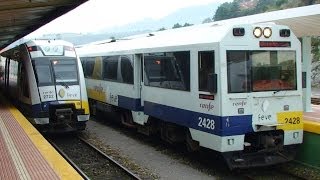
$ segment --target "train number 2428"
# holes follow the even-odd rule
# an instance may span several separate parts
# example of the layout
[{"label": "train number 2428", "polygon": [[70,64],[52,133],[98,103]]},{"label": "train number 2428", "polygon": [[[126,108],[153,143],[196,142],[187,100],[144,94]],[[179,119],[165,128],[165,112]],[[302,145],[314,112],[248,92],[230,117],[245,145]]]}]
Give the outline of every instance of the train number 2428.
[{"label": "train number 2428", "polygon": [[209,119],[200,117],[198,119],[199,121],[198,126],[201,127],[213,130],[214,128],[215,130],[215,121],[213,119]]},{"label": "train number 2428", "polygon": [[300,118],[298,117],[294,117],[292,118],[285,118],[285,123],[288,124],[300,124]]}]

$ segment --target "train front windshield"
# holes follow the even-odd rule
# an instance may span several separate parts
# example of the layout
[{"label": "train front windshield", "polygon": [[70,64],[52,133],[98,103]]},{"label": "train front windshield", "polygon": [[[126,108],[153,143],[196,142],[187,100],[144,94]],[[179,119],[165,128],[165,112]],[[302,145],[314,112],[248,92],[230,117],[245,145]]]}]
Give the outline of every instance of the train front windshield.
[{"label": "train front windshield", "polygon": [[38,58],[35,58],[32,60],[35,71],[36,76],[37,78],[38,86],[60,85],[66,86],[79,84],[78,78],[77,63],[76,58],[58,57],[42,57]]},{"label": "train front windshield", "polygon": [[228,84],[228,93],[241,93],[254,92],[269,91],[292,90],[297,90],[296,63],[296,55],[295,51],[241,51],[231,50],[227,52],[227,62]]}]

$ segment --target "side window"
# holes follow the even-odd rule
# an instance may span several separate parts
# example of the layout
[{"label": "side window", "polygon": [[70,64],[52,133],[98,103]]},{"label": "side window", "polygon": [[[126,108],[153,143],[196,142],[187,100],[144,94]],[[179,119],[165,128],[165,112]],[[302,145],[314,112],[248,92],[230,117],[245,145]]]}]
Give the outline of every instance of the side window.
[{"label": "side window", "polygon": [[124,56],[121,56],[121,71],[122,79],[124,83],[133,84],[133,66],[129,58]]},{"label": "side window", "polygon": [[84,76],[86,78],[91,78],[92,76],[93,71],[94,67],[94,59],[85,57],[81,57],[83,58],[80,58],[82,64]]},{"label": "side window", "polygon": [[85,69],[84,73],[85,71],[85,77],[92,77],[94,67],[95,61],[92,59],[88,59],[90,60],[86,61]]},{"label": "side window", "polygon": [[118,66],[119,56],[111,56],[109,57],[105,57],[103,60],[103,79],[112,80],[117,81],[117,72]]},{"label": "side window", "polygon": [[30,95],[29,90],[28,79],[24,63],[21,63],[20,76],[20,80],[19,78],[20,84],[20,86],[22,93],[23,96],[29,98],[29,93]]},{"label": "side window", "polygon": [[146,86],[151,86],[163,88],[180,90],[189,91],[190,89],[190,51],[182,51],[180,52],[164,52],[148,54],[144,54],[144,65],[145,77],[144,82]]},{"label": "side window", "polygon": [[95,56],[97,57],[93,57],[92,60],[94,62],[93,64],[93,68],[91,76],[91,78],[101,80],[102,78],[102,61],[103,57],[99,56]]},{"label": "side window", "polygon": [[198,53],[198,68],[199,86],[199,91],[208,91],[208,86],[207,88],[208,82],[208,75],[212,73],[214,73],[214,51],[201,51],[199,52]]}]

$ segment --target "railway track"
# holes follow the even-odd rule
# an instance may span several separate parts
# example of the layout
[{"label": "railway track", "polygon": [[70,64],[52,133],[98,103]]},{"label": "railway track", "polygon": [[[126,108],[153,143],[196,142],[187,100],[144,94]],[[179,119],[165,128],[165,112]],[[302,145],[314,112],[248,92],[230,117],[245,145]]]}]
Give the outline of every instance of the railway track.
[{"label": "railway track", "polygon": [[125,172],[131,177],[134,179],[138,180],[142,180],[140,178],[128,169],[120,164],[120,163],[115,160],[114,159],[103,152],[89,142],[81,137],[77,137],[88,146],[100,153],[102,156],[110,161],[115,165],[120,168]]},{"label": "railway track", "polygon": [[284,179],[289,180],[306,180],[307,178],[300,177],[285,171],[279,170],[279,169],[275,167],[270,167],[272,168],[264,168],[252,169],[238,173],[240,174],[247,179],[253,180],[262,179],[271,179],[275,180],[279,179],[280,180]]},{"label": "railway track", "polygon": [[56,137],[46,138],[60,154],[65,158],[84,179],[121,179],[140,180],[140,178],[134,173],[103,152],[86,140],[81,137],[73,135],[64,138]]}]

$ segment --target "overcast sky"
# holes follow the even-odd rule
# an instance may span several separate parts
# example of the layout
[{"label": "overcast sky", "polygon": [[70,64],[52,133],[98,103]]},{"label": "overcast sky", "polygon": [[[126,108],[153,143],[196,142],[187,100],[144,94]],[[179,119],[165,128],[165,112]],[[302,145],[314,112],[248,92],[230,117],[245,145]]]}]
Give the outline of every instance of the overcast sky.
[{"label": "overcast sky", "polygon": [[29,36],[34,36],[51,33],[63,33],[67,32],[80,33],[84,33],[98,31],[102,29],[115,27],[143,20],[149,18],[156,20],[164,17],[182,8],[184,8],[199,5],[203,5],[215,2],[218,3],[229,2],[233,0],[113,0],[109,1],[105,0],[90,0],[72,11],[56,19],[50,23],[42,27]]}]

